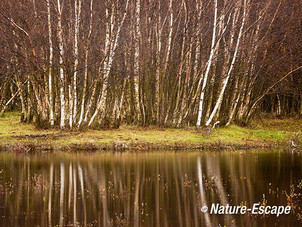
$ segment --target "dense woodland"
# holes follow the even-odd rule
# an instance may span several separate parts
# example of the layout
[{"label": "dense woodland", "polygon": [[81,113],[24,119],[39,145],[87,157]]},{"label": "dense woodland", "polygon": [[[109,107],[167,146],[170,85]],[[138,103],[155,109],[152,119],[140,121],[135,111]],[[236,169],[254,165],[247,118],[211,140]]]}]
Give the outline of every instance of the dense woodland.
[{"label": "dense woodland", "polygon": [[0,0],[0,114],[9,109],[21,109],[23,122],[34,122],[41,126],[76,129],[89,127],[100,128],[110,128],[117,127],[121,124],[132,124],[144,126],[153,125],[172,127],[194,126],[198,127],[207,127],[219,123],[225,125],[232,123],[245,124],[261,110],[278,116],[285,115],[302,115],[302,1],[296,0],[103,0]]}]

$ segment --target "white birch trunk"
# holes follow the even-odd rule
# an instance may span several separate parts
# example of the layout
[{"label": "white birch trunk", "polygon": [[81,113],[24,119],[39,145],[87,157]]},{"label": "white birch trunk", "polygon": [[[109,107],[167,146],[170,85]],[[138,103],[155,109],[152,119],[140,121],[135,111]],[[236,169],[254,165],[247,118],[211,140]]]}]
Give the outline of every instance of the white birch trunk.
[{"label": "white birch trunk", "polygon": [[141,38],[140,29],[140,0],[136,0],[136,8],[135,13],[136,21],[135,25],[134,42],[135,47],[134,62],[134,93],[135,109],[137,116],[138,119],[136,120],[140,121],[141,117],[140,105],[139,96],[139,80],[140,64],[140,60],[139,56],[140,52],[140,36]]},{"label": "white birch trunk", "polygon": [[[101,115],[101,121],[105,113],[105,106],[107,98],[107,96],[108,80],[112,65],[115,54],[116,48],[118,44],[121,28],[125,20],[127,13],[129,0],[127,0],[126,4],[126,8],[124,13],[121,22],[118,27],[116,32],[116,36],[114,38],[113,42],[110,42],[110,47],[108,59],[108,63],[104,62],[104,72],[105,74],[103,80],[103,85],[100,99],[97,104],[97,107],[88,124],[88,126],[92,126],[91,125],[95,119],[98,114],[100,110],[102,110]],[[113,26],[113,22],[111,22],[111,27]]]},{"label": "white birch trunk", "polygon": [[[109,23],[106,23],[106,38],[104,50],[105,50],[105,58],[103,66],[103,70],[99,70],[102,75],[103,73],[103,83],[102,90],[99,96],[100,96],[100,100],[98,99],[97,105],[96,109],[89,122],[88,125],[89,126],[92,124],[100,109],[104,109],[105,103],[107,96],[108,78],[110,71],[111,65],[109,69],[109,67],[110,61],[111,63],[113,59],[112,52],[112,46],[113,41],[111,36],[113,31],[114,12],[111,12],[110,21]],[[109,11],[107,8],[106,10],[106,17],[107,19],[109,15]],[[96,83],[95,85],[95,90],[96,88]],[[89,111],[90,107],[89,109],[86,111]]]},{"label": "white birch trunk", "polygon": [[159,1],[158,20],[157,25],[156,40],[157,38],[156,47],[156,66],[155,85],[155,99],[154,103],[156,116],[156,122],[160,121],[159,120],[159,113],[160,107],[159,109],[160,99],[160,61],[161,61],[160,57],[162,46],[162,42],[161,38],[162,34],[162,30],[160,26],[161,22],[161,14],[160,10],[161,8],[160,3]]},{"label": "white birch trunk", "polygon": [[[237,76],[235,84],[235,86],[233,98],[230,103],[231,104],[231,108],[229,118],[226,124],[227,125],[229,125],[232,121],[237,108],[238,103],[241,95],[240,96],[241,90],[241,85],[239,89],[238,86],[239,88],[239,77]],[[243,84],[242,82],[241,84]]]},{"label": "white birch trunk", "polygon": [[[201,48],[200,35],[200,29],[198,26],[196,33],[196,46],[195,53],[194,66],[193,71],[194,81],[195,79],[195,78],[198,74],[198,65],[200,61],[200,52]],[[197,23],[197,27],[201,19],[202,13],[202,2],[199,0],[197,0],[196,3],[196,8],[198,12]]]},{"label": "white birch trunk", "polygon": [[59,51],[59,61],[60,81],[60,85],[59,83],[60,91],[60,105],[61,113],[60,124],[60,128],[63,129],[65,128],[65,100],[64,87],[65,79],[63,65],[64,48],[63,47],[63,33],[62,29],[61,16],[62,16],[60,0],[57,0],[58,14],[58,31]]},{"label": "white birch trunk", "polygon": [[[110,34],[113,32],[113,18],[114,20],[113,13],[112,13],[110,17],[110,23],[106,23],[106,28],[105,43],[104,50],[105,54],[103,62],[103,69],[101,68],[102,66],[102,64],[100,64],[99,72],[100,76],[94,82],[93,90],[86,112],[84,120],[84,122],[87,122],[88,121],[88,117],[90,113],[92,105],[95,99],[96,91],[98,83],[98,82],[102,76],[101,75],[105,73],[107,70],[107,65],[108,57],[110,53],[110,46],[112,41],[111,38]],[[107,7],[106,10],[106,18],[109,18],[109,11]]]},{"label": "white birch trunk", "polygon": [[119,105],[116,111],[116,117],[118,121],[121,115],[121,111],[124,99],[125,93],[126,84],[128,79],[125,79],[123,86],[122,94],[120,100]]},{"label": "white birch trunk", "polygon": [[[177,118],[177,116],[180,116],[180,114],[178,111],[180,103],[180,98],[182,90],[181,87],[181,79],[182,79],[181,75],[182,73],[185,60],[184,53],[186,37],[186,35],[184,35],[182,39],[182,45],[180,58],[180,62],[177,74],[178,79],[177,88],[176,87],[177,91],[176,98],[175,110],[173,111],[172,118],[173,125],[175,125]],[[183,30],[183,33],[186,34],[187,25],[187,21],[185,21],[185,26]]]},{"label": "white birch trunk", "polygon": [[279,95],[277,95],[277,116],[280,116],[282,112],[281,109],[282,111],[281,107],[281,103]]},{"label": "white birch trunk", "polygon": [[52,74],[53,56],[53,52],[52,33],[51,22],[50,5],[49,0],[46,0],[47,5],[48,21],[49,42],[49,72],[48,79],[49,97],[49,103],[50,119],[49,119],[51,127],[52,126],[54,126],[54,113],[53,98],[52,79]]},{"label": "white birch trunk", "polygon": [[164,68],[164,75],[166,75],[168,65],[169,61],[170,55],[172,45],[172,41],[173,25],[173,13],[172,4],[172,0],[170,0],[169,5],[170,18],[169,23],[169,30],[167,46],[166,56]]},{"label": "white birch trunk", "polygon": [[[164,68],[163,77],[163,81],[165,81],[167,72],[168,64],[169,62],[172,45],[172,41],[173,25],[173,15],[172,0],[170,0],[169,5],[170,18],[169,23],[169,30],[167,48],[165,61]],[[162,92],[162,110],[164,110],[164,102],[168,100],[166,99],[165,98],[165,94],[166,93]],[[164,121],[164,125],[165,124],[168,118],[169,114],[169,108],[166,108],[167,110],[166,116]],[[160,123],[162,121],[159,119],[158,119]],[[162,115],[163,113],[165,111],[162,111]],[[162,116],[159,117],[161,118]]]},{"label": "white birch trunk", "polygon": [[240,42],[243,31],[244,23],[245,25],[246,13],[246,8],[247,8],[246,4],[246,0],[244,0],[244,8],[240,30],[238,36],[234,54],[233,57],[228,73],[223,85],[223,87],[221,91],[215,106],[208,120],[205,125],[206,126],[208,126],[211,122],[219,106],[222,101],[223,96],[227,85],[231,74],[236,60],[237,54],[239,47]]},{"label": "white birch trunk", "polygon": [[73,123],[72,118],[73,102],[72,93],[72,89],[71,85],[68,85],[68,104],[69,110],[68,114],[70,115],[68,115],[69,121],[69,126],[71,130]]},{"label": "white birch trunk", "polygon": [[217,16],[217,0],[214,0],[215,6],[214,22],[213,27],[213,31],[211,49],[210,54],[206,70],[204,77],[203,83],[201,91],[199,106],[197,122],[196,127],[199,128],[201,123],[203,108],[204,97],[205,89],[207,82],[208,77],[212,61],[214,54],[215,46],[216,34]]},{"label": "white birch trunk", "polygon": [[83,91],[82,95],[81,110],[78,125],[78,129],[81,125],[83,121],[85,106],[85,102],[87,89],[88,77],[88,62],[89,48],[90,40],[92,32],[92,26],[93,8],[93,0],[91,0],[90,5],[90,17],[89,30],[85,48],[85,56],[84,67],[85,69],[84,74]]},{"label": "white birch trunk", "polygon": [[77,75],[79,59],[79,49],[78,45],[79,33],[81,18],[80,19],[81,13],[81,0],[78,0],[78,3],[76,0],[75,5],[75,24],[74,51],[74,55],[75,59],[74,66],[73,85],[73,108],[72,121],[75,122],[77,111]]},{"label": "white birch trunk", "polygon": [[0,116],[2,116],[2,115],[5,111],[10,103],[15,99],[21,90],[19,89],[18,88],[17,92],[13,93],[15,94],[11,93],[13,94],[11,98],[5,103],[0,113]]},{"label": "white birch trunk", "polygon": [[[227,74],[229,65],[230,63],[231,56],[231,52],[227,50],[229,49],[227,48],[232,48],[233,46],[235,35],[236,25],[238,22],[239,16],[239,12],[238,8],[235,8],[235,11],[233,15],[232,25],[230,33],[230,38],[229,43],[225,45],[224,52],[224,61],[222,73],[222,77]],[[222,104],[222,102],[221,101],[216,112],[218,116],[215,117],[218,118]],[[221,91],[224,83],[225,82],[225,78],[219,85],[219,89],[217,90]],[[207,111],[206,119],[207,118],[209,118],[211,113],[211,108],[209,107]],[[238,85],[236,81],[235,83],[235,86],[237,90],[238,90],[238,87],[236,87]],[[222,23],[223,24],[224,19],[224,15],[221,21]],[[236,92],[232,92],[235,93],[233,96],[236,97]],[[224,28],[224,25],[221,26],[221,27],[221,30],[223,26]],[[238,81],[238,78],[235,80]],[[223,32],[224,33],[223,31],[221,34],[221,36]],[[213,94],[212,97],[210,98],[213,98]],[[232,101],[231,104],[233,103]]]}]

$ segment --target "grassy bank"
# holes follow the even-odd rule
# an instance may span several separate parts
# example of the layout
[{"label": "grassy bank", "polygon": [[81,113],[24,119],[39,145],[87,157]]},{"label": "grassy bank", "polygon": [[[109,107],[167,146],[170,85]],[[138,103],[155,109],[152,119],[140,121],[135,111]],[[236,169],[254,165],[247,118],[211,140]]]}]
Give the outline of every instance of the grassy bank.
[{"label": "grassy bank", "polygon": [[79,150],[97,150],[101,149],[108,150],[125,150],[166,149],[235,149],[265,147],[289,146],[289,140],[293,138],[298,143],[302,143],[302,119],[262,119],[262,121],[255,121],[251,127],[241,127],[234,125],[219,128],[212,130],[210,134],[205,130],[196,131],[195,129],[161,129],[153,127],[147,128],[142,128],[131,126],[122,126],[120,129],[99,131],[95,130],[90,130],[79,132],[60,131],[55,129],[44,130],[38,129],[33,125],[29,124],[20,123],[20,113],[13,112],[4,114],[0,119],[0,148],[3,150],[13,150],[23,152],[30,150],[44,149],[51,150],[68,150],[72,151]]}]

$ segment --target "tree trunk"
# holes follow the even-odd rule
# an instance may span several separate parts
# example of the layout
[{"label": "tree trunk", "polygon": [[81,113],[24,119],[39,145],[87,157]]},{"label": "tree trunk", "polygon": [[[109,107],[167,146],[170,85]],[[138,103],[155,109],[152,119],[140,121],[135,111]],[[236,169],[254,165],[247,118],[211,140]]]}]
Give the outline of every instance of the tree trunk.
[{"label": "tree trunk", "polygon": [[53,56],[53,49],[52,36],[51,17],[51,13],[49,0],[46,0],[47,5],[48,19],[48,24],[49,42],[49,72],[48,77],[49,99],[49,121],[51,126],[54,126],[54,114],[53,97],[53,91],[52,87],[53,81],[52,74]]},{"label": "tree trunk", "polygon": [[219,106],[222,101],[223,96],[231,74],[236,60],[237,54],[239,47],[239,45],[243,31],[244,23],[245,25],[246,13],[246,9],[247,7],[246,0],[244,0],[244,8],[240,30],[238,36],[234,54],[233,57],[228,73],[223,85],[222,91],[221,91],[215,106],[210,116],[210,117],[206,123],[205,126],[209,126]]},{"label": "tree trunk", "polygon": [[134,78],[133,76],[134,82],[134,96],[135,110],[137,118],[137,121],[140,122],[141,118],[140,102],[139,95],[139,86],[140,58],[140,40],[141,36],[140,31],[140,0],[136,0],[135,15],[136,20],[135,24],[134,41],[134,47],[135,51],[134,58]]},{"label": "tree trunk", "polygon": [[65,90],[64,92],[65,80],[63,64],[64,51],[63,44],[63,35],[62,24],[61,20],[62,16],[60,0],[57,0],[58,14],[58,22],[57,29],[58,33],[59,49],[59,61],[60,81],[59,85],[60,93],[60,108],[61,112],[60,121],[60,128],[63,129],[65,128]]},{"label": "tree trunk", "polygon": [[84,70],[84,75],[83,88],[82,95],[81,110],[79,119],[78,124],[78,128],[80,127],[83,121],[84,114],[85,108],[85,102],[87,89],[88,77],[88,60],[90,41],[92,32],[92,28],[93,8],[93,0],[91,0],[90,3],[90,18],[89,29],[85,47],[85,51]]},{"label": "tree trunk", "polygon": [[72,117],[71,121],[75,123],[77,111],[77,99],[78,101],[77,94],[77,75],[79,60],[79,45],[78,47],[79,34],[81,18],[81,4],[82,6],[81,0],[79,0],[75,2],[75,24],[74,43],[74,55],[75,59],[74,64],[73,86],[73,114],[69,117]]},{"label": "tree trunk", "polygon": [[[107,98],[107,96],[108,80],[112,65],[114,56],[115,54],[117,45],[119,40],[121,28],[125,20],[126,14],[127,16],[128,6],[129,0],[127,0],[126,4],[126,8],[121,21],[119,25],[118,26],[113,42],[110,42],[110,49],[109,51],[108,62],[104,61],[104,72],[103,85],[101,93],[101,96],[97,104],[97,107],[88,124],[88,126],[92,126],[91,125],[95,119],[98,114],[100,110],[102,110],[100,118],[100,122],[105,115],[105,106]],[[112,28],[111,31],[113,31],[113,21],[111,19],[111,24],[107,26],[109,26]]]},{"label": "tree trunk", "polygon": [[205,74],[203,78],[203,83],[201,91],[199,106],[198,115],[196,126],[196,128],[199,128],[201,124],[202,114],[203,110],[203,106],[204,98],[205,88],[207,84],[207,81],[209,73],[211,66],[212,61],[214,54],[215,44],[216,38],[216,34],[217,16],[217,0],[214,0],[215,6],[214,6],[215,11],[214,18],[213,31],[211,49],[209,59],[207,63],[207,66]]}]

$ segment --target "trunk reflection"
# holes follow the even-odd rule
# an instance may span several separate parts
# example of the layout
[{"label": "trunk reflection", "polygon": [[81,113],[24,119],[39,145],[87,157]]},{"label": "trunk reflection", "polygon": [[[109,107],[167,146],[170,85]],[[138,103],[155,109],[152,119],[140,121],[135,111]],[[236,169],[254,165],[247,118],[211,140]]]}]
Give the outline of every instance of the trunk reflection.
[{"label": "trunk reflection", "polygon": [[180,153],[166,152],[133,154],[135,153],[98,153],[90,155],[76,154],[53,154],[45,157],[33,156],[29,158],[8,153],[0,153],[0,165],[3,170],[0,176],[0,221],[3,226],[32,226],[36,225],[45,226],[179,226],[216,226],[220,224],[230,226],[258,226],[265,223],[269,225],[278,223],[282,225],[293,225],[299,222],[294,214],[277,219],[273,216],[263,217],[247,215],[216,215],[201,212],[201,207],[207,205],[210,211],[212,203],[252,206],[253,203],[262,202],[264,197],[270,205],[288,205],[284,190],[289,194],[290,186],[301,180],[302,172],[301,163],[302,157],[296,154],[272,152],[265,152],[236,152],[206,153],[192,152]]}]

